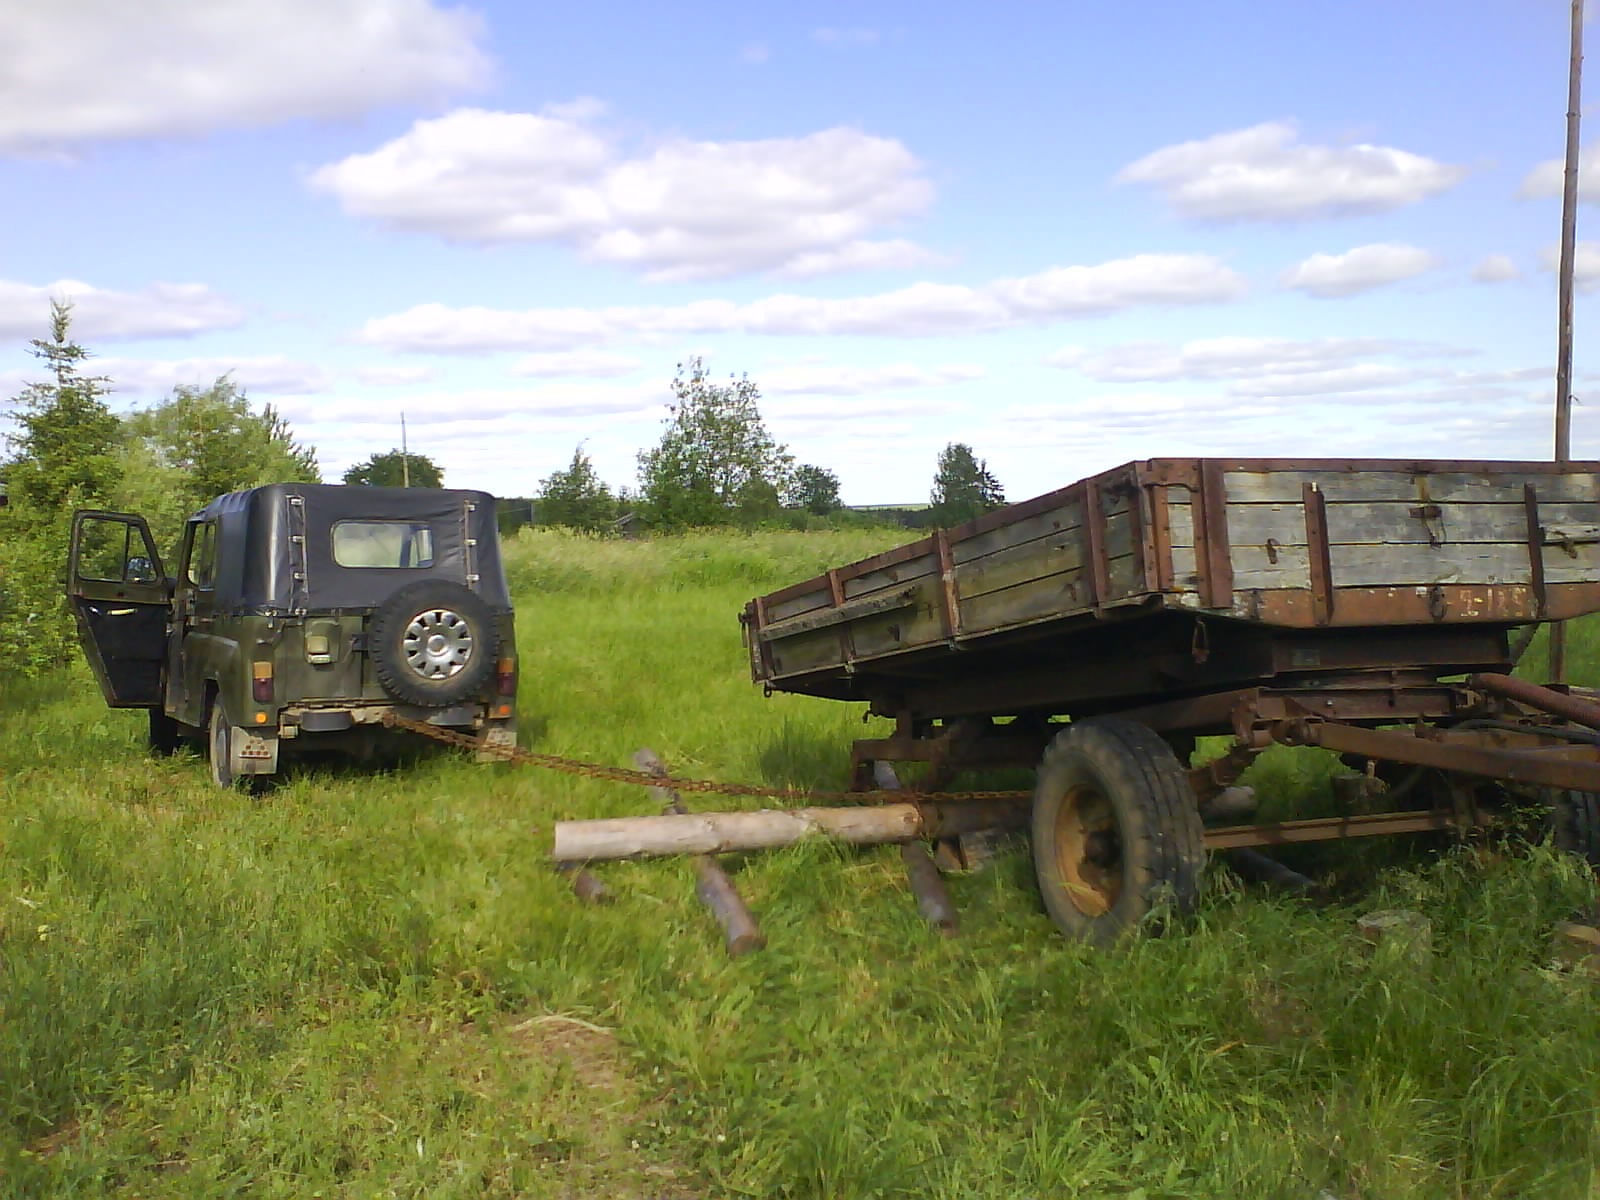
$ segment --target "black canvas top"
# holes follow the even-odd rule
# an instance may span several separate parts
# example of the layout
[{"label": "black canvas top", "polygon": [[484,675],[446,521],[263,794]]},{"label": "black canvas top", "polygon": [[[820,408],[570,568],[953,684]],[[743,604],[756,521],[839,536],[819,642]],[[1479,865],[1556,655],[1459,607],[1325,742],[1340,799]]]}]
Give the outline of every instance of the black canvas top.
[{"label": "black canvas top", "polygon": [[[442,578],[461,583],[478,593],[493,610],[509,611],[511,604],[500,560],[495,498],[482,491],[308,484],[272,484],[222,496],[208,504],[193,520],[218,519],[218,538],[214,601],[219,610],[292,611],[375,607],[401,586],[418,578]],[[333,526],[350,520],[401,521],[427,525],[431,535],[433,561],[430,567],[354,567],[338,565],[333,556]]]}]

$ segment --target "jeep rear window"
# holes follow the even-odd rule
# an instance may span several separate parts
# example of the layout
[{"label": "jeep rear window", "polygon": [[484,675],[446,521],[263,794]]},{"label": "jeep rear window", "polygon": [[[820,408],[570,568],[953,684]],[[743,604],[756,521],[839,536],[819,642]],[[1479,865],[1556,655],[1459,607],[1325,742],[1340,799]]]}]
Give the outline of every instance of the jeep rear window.
[{"label": "jeep rear window", "polygon": [[339,521],[332,526],[332,545],[334,562],[343,567],[362,568],[426,568],[433,566],[433,546],[431,529],[428,525],[403,521]]}]

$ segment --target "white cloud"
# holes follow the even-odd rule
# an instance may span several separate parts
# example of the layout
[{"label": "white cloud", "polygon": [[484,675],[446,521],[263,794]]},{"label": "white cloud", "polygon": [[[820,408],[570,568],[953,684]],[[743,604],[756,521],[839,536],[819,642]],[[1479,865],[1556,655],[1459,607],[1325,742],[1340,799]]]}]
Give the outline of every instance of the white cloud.
[{"label": "white cloud", "polygon": [[1273,122],[1165,147],[1133,162],[1117,173],[1116,182],[1150,185],[1158,190],[1181,216],[1204,220],[1288,220],[1389,211],[1446,190],[1463,180],[1467,170],[1394,148],[1364,144],[1344,146],[1310,145],[1298,142],[1293,123]]},{"label": "white cloud", "polygon": [[986,372],[979,366],[956,364],[927,368],[907,363],[876,367],[860,367],[805,364],[786,364],[763,369],[758,378],[762,394],[772,394],[855,396],[885,391],[945,386],[983,378]]},{"label": "white cloud", "polygon": [[1438,261],[1431,252],[1403,244],[1380,243],[1358,247],[1339,255],[1316,253],[1290,269],[1283,277],[1283,286],[1320,298],[1345,297],[1417,276],[1434,268]]},{"label": "white cloud", "polygon": [[542,377],[571,376],[605,377],[629,374],[643,366],[639,359],[628,356],[581,350],[528,355],[517,362],[512,368],[513,374]]},{"label": "white cloud", "polygon": [[902,238],[880,241],[858,241],[835,249],[797,255],[784,266],[782,274],[801,278],[848,272],[879,270],[904,270],[941,262],[941,258],[924,248]]},{"label": "white cloud", "polygon": [[51,300],[68,301],[72,307],[71,337],[83,343],[119,339],[191,336],[216,329],[235,328],[244,322],[244,309],[202,284],[155,283],[133,293],[102,288],[66,278],[41,287],[0,279],[0,337],[9,340],[48,336]]},{"label": "white cloud", "polygon": [[329,381],[327,372],[314,364],[295,361],[282,356],[219,357],[176,360],[151,360],[116,357],[95,358],[90,362],[94,372],[109,377],[117,393],[164,393],[179,385],[208,387],[224,374],[246,392],[278,395],[316,393],[327,389]]},{"label": "white cloud", "polygon": [[398,430],[399,413],[404,412],[408,427],[447,427],[459,436],[474,422],[516,417],[542,420],[550,418],[613,418],[656,413],[671,396],[668,387],[658,384],[620,385],[572,384],[529,388],[493,388],[434,390],[376,396],[343,396],[332,399],[288,398],[279,406],[299,427],[302,420],[309,431],[317,424],[395,425]]},{"label": "white cloud", "polygon": [[228,127],[265,125],[300,118],[351,117],[379,106],[436,99],[485,84],[490,67],[478,44],[482,21],[465,7],[439,7],[431,0],[274,0],[270,3],[200,3],[190,0],[57,0],[49,4],[8,4],[0,31],[0,151],[47,155],[94,141],[195,134]]},{"label": "white cloud", "polygon": [[1458,353],[1449,347],[1392,339],[1366,338],[1293,339],[1235,336],[1193,340],[1185,343],[1130,343],[1093,350],[1071,346],[1046,357],[1047,364],[1074,369],[1091,378],[1102,382],[1210,381],[1271,375],[1320,374],[1354,361],[1382,357],[1440,357]]},{"label": "white cloud", "polygon": [[816,298],[782,294],[742,305],[716,299],[677,306],[506,310],[428,304],[367,321],[357,336],[364,342],[408,351],[457,352],[575,347],[622,339],[737,332],[771,335],[866,335],[924,337],[979,332],[1060,319],[1100,315],[1143,305],[1224,303],[1238,298],[1245,290],[1244,278],[1213,257],[1198,255],[1142,255],[1091,266],[1055,268],[1030,277],[995,281],[979,287],[924,282],[891,292],[848,298]]},{"label": "white cloud", "polygon": [[657,280],[716,278],[757,271],[804,272],[907,266],[925,253],[903,240],[877,241],[869,233],[921,213],[934,194],[914,156],[900,142],[838,127],[799,137],[733,142],[666,141],[650,152],[630,157],[598,127],[593,105],[534,114],[464,109],[414,124],[410,131],[375,150],[321,167],[308,177],[312,187],[335,196],[346,212],[393,229],[432,234],[465,243],[553,242],[573,245],[588,259],[636,268]]},{"label": "white cloud", "polygon": [[[1565,163],[1563,159],[1550,159],[1538,163],[1521,182],[1517,195],[1520,199],[1560,197],[1563,191]],[[1586,203],[1600,203],[1600,158],[1596,154],[1596,147],[1592,145],[1580,151],[1578,173],[1579,198]]]},{"label": "white cloud", "polygon": [[1241,396],[1277,397],[1335,395],[1407,384],[1421,377],[1423,373],[1416,369],[1376,363],[1363,363],[1338,368],[1277,374],[1269,373],[1231,382],[1229,394]]},{"label": "white cloud", "polygon": [[1474,267],[1470,277],[1477,283],[1493,283],[1506,281],[1518,278],[1520,273],[1514,261],[1508,255],[1496,254],[1487,256]]},{"label": "white cloud", "polygon": [[372,386],[402,386],[430,381],[436,373],[432,367],[420,365],[384,365],[358,368],[354,372],[354,376],[360,382]]},{"label": "white cloud", "polygon": [[[1600,241],[1577,241],[1574,246],[1573,285],[1577,292],[1587,294],[1600,288]],[[1553,245],[1542,249],[1540,256],[1541,265],[1546,271],[1556,272],[1559,268],[1559,246]]]}]

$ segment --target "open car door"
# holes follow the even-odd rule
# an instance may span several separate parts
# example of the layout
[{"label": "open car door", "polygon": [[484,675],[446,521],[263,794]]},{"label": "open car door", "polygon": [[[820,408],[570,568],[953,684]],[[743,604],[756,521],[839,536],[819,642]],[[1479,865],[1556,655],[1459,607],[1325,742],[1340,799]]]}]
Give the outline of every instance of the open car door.
[{"label": "open car door", "polygon": [[67,590],[86,657],[110,707],[162,707],[162,677],[171,607],[171,592],[145,518],[132,514],[80,509],[73,519]]}]

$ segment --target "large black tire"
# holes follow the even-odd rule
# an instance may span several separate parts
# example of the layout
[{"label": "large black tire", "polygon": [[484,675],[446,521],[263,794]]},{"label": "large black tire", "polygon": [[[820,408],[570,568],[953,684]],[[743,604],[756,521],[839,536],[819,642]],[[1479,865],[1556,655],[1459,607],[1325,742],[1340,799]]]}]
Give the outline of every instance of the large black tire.
[{"label": "large black tire", "polygon": [[1600,793],[1571,790],[1549,790],[1542,793],[1542,798],[1550,803],[1549,824],[1552,843],[1559,849],[1575,854],[1596,869],[1600,869]]},{"label": "large black tire", "polygon": [[220,789],[233,789],[237,778],[232,770],[231,761],[232,728],[227,719],[220,699],[214,699],[211,705],[208,727],[207,754],[212,781]]},{"label": "large black tire", "polygon": [[1143,926],[1154,911],[1189,912],[1196,902],[1205,861],[1202,827],[1192,789],[1170,747],[1148,727],[1118,717],[1073,723],[1051,742],[1039,767],[1032,811],[1033,856],[1041,894],[1050,916],[1067,937],[1105,947]]},{"label": "large black tire", "polygon": [[388,598],[374,613],[368,650],[383,688],[397,700],[426,707],[445,707],[459,703],[482,690],[496,669],[498,631],[487,605],[465,586],[446,580],[426,579],[404,586]]}]

